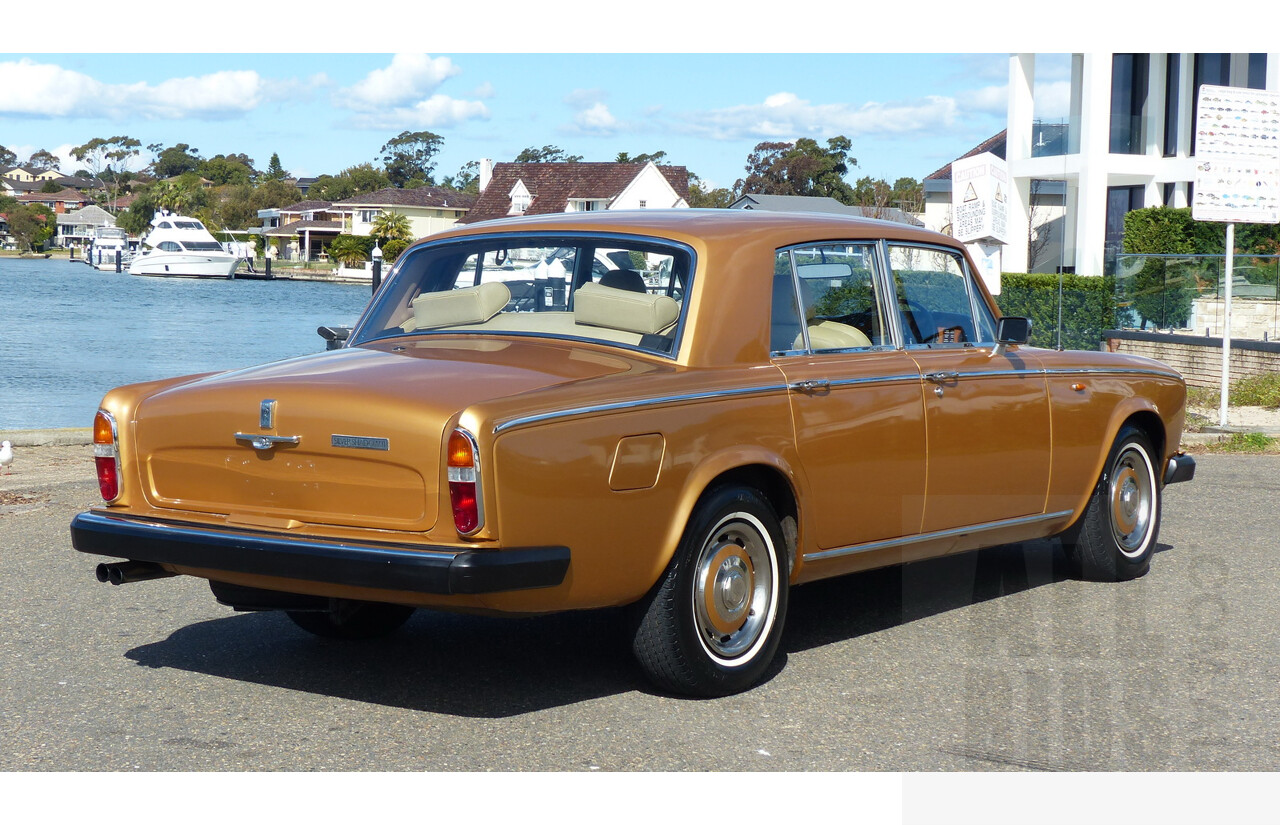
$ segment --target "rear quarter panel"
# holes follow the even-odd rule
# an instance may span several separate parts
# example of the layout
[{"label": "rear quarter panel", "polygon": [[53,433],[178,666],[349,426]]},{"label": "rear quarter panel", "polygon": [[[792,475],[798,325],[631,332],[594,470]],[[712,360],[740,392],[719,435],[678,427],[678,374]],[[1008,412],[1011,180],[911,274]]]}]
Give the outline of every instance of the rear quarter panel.
[{"label": "rear quarter panel", "polygon": [[[779,372],[769,370],[696,370],[648,382],[648,399],[704,396],[654,404],[638,399],[634,406],[607,412],[582,414],[500,430],[492,442],[493,480],[485,489],[493,498],[489,506],[502,546],[561,544],[569,546],[572,560],[565,584],[551,590],[504,593],[486,597],[487,605],[501,610],[528,611],[620,605],[640,599],[656,582],[671,559],[699,497],[721,472],[755,463],[772,467],[793,482],[795,461],[789,403]],[[632,466],[614,475],[620,440],[633,437]],[[636,489],[613,489],[636,484],[652,474],[653,485]],[[759,392],[725,396],[717,392],[745,389]]]}]

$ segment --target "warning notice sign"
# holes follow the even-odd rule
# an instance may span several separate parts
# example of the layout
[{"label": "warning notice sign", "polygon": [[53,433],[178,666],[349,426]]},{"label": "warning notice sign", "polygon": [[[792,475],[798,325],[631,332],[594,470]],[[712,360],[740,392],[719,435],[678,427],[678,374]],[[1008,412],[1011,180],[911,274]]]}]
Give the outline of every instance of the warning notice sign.
[{"label": "warning notice sign", "polygon": [[1006,161],[990,153],[984,153],[955,161],[952,165],[952,236],[965,243],[982,240],[1005,243],[1007,239],[1007,196],[1009,181]]}]

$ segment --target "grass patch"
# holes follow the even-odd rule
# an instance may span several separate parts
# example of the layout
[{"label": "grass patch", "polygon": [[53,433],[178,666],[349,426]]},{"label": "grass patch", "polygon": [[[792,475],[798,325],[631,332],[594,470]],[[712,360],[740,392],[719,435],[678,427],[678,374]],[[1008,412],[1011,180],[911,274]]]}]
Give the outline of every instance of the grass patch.
[{"label": "grass patch", "polygon": [[1261,433],[1234,433],[1222,441],[1206,445],[1206,451],[1212,453],[1272,454],[1280,451],[1280,440]]},{"label": "grass patch", "polygon": [[[1232,383],[1229,389],[1228,402],[1229,406],[1255,406],[1275,409],[1280,407],[1280,373],[1270,373],[1257,376],[1244,378]],[[1188,389],[1187,403],[1192,406],[1215,408],[1220,404],[1220,389],[1214,388],[1195,387]]]}]

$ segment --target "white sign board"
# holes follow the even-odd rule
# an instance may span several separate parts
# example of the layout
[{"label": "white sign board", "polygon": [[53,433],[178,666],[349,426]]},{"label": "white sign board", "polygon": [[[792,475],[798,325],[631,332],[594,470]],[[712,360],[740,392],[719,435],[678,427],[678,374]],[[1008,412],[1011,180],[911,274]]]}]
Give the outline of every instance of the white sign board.
[{"label": "white sign board", "polygon": [[987,239],[999,243],[1007,243],[1007,198],[1009,190],[1009,177],[1006,162],[989,152],[952,162],[952,236],[963,243]]},{"label": "white sign board", "polygon": [[1243,88],[1202,85],[1199,91],[1196,127],[1196,174],[1192,207],[1194,220],[1233,223],[1280,223],[1280,93]]}]

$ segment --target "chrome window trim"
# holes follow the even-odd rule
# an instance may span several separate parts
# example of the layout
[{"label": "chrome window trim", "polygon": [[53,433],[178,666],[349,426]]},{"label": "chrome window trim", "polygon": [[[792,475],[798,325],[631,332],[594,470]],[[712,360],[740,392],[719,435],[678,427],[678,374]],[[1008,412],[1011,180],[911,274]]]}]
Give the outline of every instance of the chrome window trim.
[{"label": "chrome window trim", "polygon": [[[696,250],[687,243],[669,238],[654,235],[574,230],[496,231],[448,237],[413,245],[402,253],[352,328],[346,346],[354,346],[406,337],[455,334],[530,337],[593,343],[612,348],[619,348],[677,361],[683,343],[688,317],[692,287],[698,280],[699,259]],[[470,331],[449,329],[392,333],[362,338],[360,333],[377,308],[381,307],[380,296],[388,294],[394,279],[400,276],[408,261],[420,254],[453,245],[461,246],[504,239],[519,240],[556,239],[629,243],[643,243],[679,250],[688,256],[689,266],[680,307],[680,314],[673,336],[671,353],[602,339],[520,331]]]},{"label": "chrome window trim", "polygon": [[1057,520],[1072,515],[1072,509],[1050,513],[1033,515],[937,531],[906,537],[878,541],[804,554],[801,559],[807,563],[902,546],[951,537],[960,537],[976,533],[988,532],[1001,529]]},{"label": "chrome window trim", "polygon": [[498,435],[519,427],[585,415],[662,406],[721,398],[736,398],[787,392],[789,387],[785,384],[759,386],[664,396],[647,399],[638,399],[577,407],[512,418],[494,425],[493,434]]},{"label": "chrome window trim", "polygon": [[[878,248],[884,243],[883,239],[863,240],[831,240],[809,241],[782,247],[775,250],[775,261],[778,254],[786,251],[791,270],[790,274],[806,350],[770,350],[770,357],[789,357],[800,355],[886,351],[901,349],[900,343],[896,341],[891,345],[879,344],[866,347],[814,350],[809,335],[807,320],[804,316],[804,303],[800,289],[798,267],[795,258],[795,250],[804,248],[841,245],[863,247],[868,251],[868,258],[872,263],[872,280],[875,297],[883,319],[885,315],[882,303],[882,283],[883,260]],[[894,323],[886,322],[887,327],[894,327]],[[772,306],[770,310],[772,319]]]},{"label": "chrome window trim", "polygon": [[[892,295],[897,296],[896,283],[894,279],[889,253],[889,247],[907,247],[930,250],[952,255],[958,260],[965,287],[975,334],[978,330],[977,318],[979,302],[985,311],[990,315],[990,310],[985,303],[978,300],[978,292],[975,281],[977,275],[969,265],[968,256],[961,250],[946,245],[915,241],[885,239],[882,243],[885,269]],[[995,347],[996,341],[980,341],[949,343],[921,343],[905,345],[906,336],[902,334],[899,339],[902,346],[909,350],[955,350],[967,347],[976,348]],[[902,321],[901,312],[895,302],[893,315],[899,325]],[[991,316],[993,331],[996,324],[996,318]]]}]

